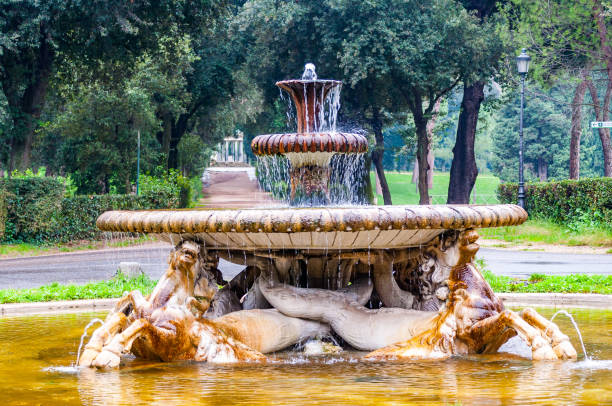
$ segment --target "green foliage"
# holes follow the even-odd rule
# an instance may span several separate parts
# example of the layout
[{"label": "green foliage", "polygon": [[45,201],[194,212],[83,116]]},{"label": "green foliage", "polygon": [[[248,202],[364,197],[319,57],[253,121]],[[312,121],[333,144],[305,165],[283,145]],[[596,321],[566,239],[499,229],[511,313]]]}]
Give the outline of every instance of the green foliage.
[{"label": "green foliage", "polygon": [[134,278],[129,278],[118,272],[113,278],[107,281],[93,282],[82,285],[62,285],[56,282],[36,288],[26,289],[4,289],[0,290],[0,303],[42,302],[64,300],[92,299],[121,297],[124,292],[128,292],[134,290],[139,290],[143,295],[147,295],[152,292],[157,282],[144,274]]},{"label": "green foliage", "polygon": [[80,193],[107,193],[112,190],[117,190],[127,193],[131,193],[136,174],[137,142],[137,131],[141,131],[141,169],[152,169],[159,159],[159,146],[154,138],[155,132],[159,130],[159,126],[150,94],[136,81],[127,81],[109,86],[99,83],[80,86],[71,99],[66,103],[64,111],[45,129],[45,137],[55,141],[62,139],[58,152],[60,161],[65,169],[71,173]]},{"label": "green foliage", "polygon": [[5,233],[7,216],[8,212],[7,201],[7,193],[4,188],[0,188],[0,241],[4,240]]},{"label": "green foliage", "polygon": [[147,175],[141,175],[140,180],[140,193],[144,196],[153,196],[162,197],[171,203],[171,205],[183,208],[191,207],[194,197],[194,193],[190,179],[183,176],[178,170],[171,169],[166,173],[158,167],[158,171],[163,174],[158,177]]},{"label": "green foliage", "polygon": [[209,165],[209,161],[212,154],[212,146],[205,143],[199,135],[192,133],[184,135],[178,145],[179,154],[179,166],[181,171],[184,175],[189,177],[194,176],[201,176],[205,168]]},{"label": "green foliage", "polygon": [[[110,210],[131,210],[175,208],[179,205],[176,195],[169,195],[163,192],[152,192],[138,196],[134,195],[81,195],[65,199],[61,203],[60,220],[52,235],[44,238],[45,243],[51,240],[62,241],[68,241],[76,239],[99,239],[102,233],[96,226],[96,219],[104,212]],[[32,240],[20,238],[19,241],[30,241]]]},{"label": "green foliage", "polygon": [[196,202],[200,200],[203,196],[203,187],[202,180],[200,176],[194,176],[188,179],[191,187],[192,195],[192,202]]},{"label": "green foliage", "polygon": [[[31,168],[28,168],[24,171],[15,170],[12,172],[10,177],[14,179],[26,179],[35,177],[39,178],[43,178],[47,177],[46,167],[40,166],[35,173]],[[54,176],[53,178],[64,185],[65,191],[64,197],[71,197],[75,195],[77,191],[77,187],[72,179],[70,175],[66,176]]]},{"label": "green foliage", "polygon": [[568,72],[573,72],[601,57],[599,50],[601,45],[597,33],[596,20],[593,16],[595,1],[591,0],[512,0],[501,5],[502,13],[507,20],[506,27],[513,30],[507,33],[508,41],[521,44],[529,48],[532,59],[530,74],[542,83],[552,83],[558,76]]},{"label": "green foliage", "polygon": [[[525,187],[526,191],[526,209],[531,217],[540,218],[547,218],[559,223],[573,224],[573,228],[586,227],[592,222],[606,228],[612,228],[612,178],[588,178],[579,180],[566,180],[555,182],[527,183]],[[517,203],[518,184],[513,183],[500,184],[497,193],[501,203]]]},{"label": "green foliage", "polygon": [[[0,59],[1,101],[6,100],[1,133],[11,147],[3,156],[4,163],[15,164],[14,159],[23,159],[22,166],[28,166],[28,144],[32,143],[46,97],[51,82],[56,79],[69,81],[77,77],[89,76],[108,80],[104,73],[113,72],[110,81],[122,82],[114,75],[123,74],[144,53],[157,51],[164,44],[163,38],[169,36],[183,37],[187,35],[197,37],[215,25],[216,20],[226,11],[226,3],[222,0],[191,1],[161,0],[154,3],[140,0],[127,1],[115,0],[105,0],[90,4],[59,1],[17,0],[3,3],[0,13]],[[61,72],[66,65],[77,69]]]}]

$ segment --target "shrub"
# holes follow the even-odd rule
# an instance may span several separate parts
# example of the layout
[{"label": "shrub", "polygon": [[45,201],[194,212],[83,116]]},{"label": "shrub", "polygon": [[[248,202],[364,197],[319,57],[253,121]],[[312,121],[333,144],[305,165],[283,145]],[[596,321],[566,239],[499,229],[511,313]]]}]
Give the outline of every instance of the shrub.
[{"label": "shrub", "polygon": [[160,209],[179,207],[179,193],[181,188],[177,186],[173,189],[152,187],[140,196],[132,195],[79,195],[65,198],[65,183],[55,178],[34,176],[30,177],[19,176],[15,178],[0,178],[0,240],[7,242],[15,242],[46,243],[79,239],[99,238],[101,234],[95,223],[100,214],[108,210]]},{"label": "shrub", "polygon": [[163,196],[167,199],[176,199],[178,207],[184,208],[192,206],[193,192],[190,180],[182,175],[177,170],[171,169],[168,173],[162,171],[163,175],[158,177],[149,175],[141,175],[140,180],[140,193],[144,196],[152,194],[159,196]]},{"label": "shrub", "polygon": [[[556,222],[571,225],[590,223],[596,223],[612,228],[612,178],[590,178],[579,180],[569,180],[533,183],[527,183],[525,187],[526,197],[525,201],[526,209],[531,217],[549,219]],[[518,186],[516,183],[505,183],[499,185],[497,193],[501,203],[517,203]]]},{"label": "shrub", "polygon": [[77,239],[92,239],[100,237],[101,233],[96,226],[96,219],[104,212],[110,210],[132,210],[145,209],[176,208],[178,200],[175,196],[169,196],[164,193],[149,192],[140,196],[132,195],[92,195],[88,196],[82,195],[71,198],[67,198],[62,201],[62,209],[61,214],[62,222],[57,234],[54,239],[60,241],[67,241]]},{"label": "shrub", "polygon": [[0,188],[5,191],[7,217],[6,215],[4,239],[11,241],[15,240],[37,242],[53,238],[60,223],[61,204],[64,197],[64,185],[55,178],[47,177],[17,177],[0,179]]}]

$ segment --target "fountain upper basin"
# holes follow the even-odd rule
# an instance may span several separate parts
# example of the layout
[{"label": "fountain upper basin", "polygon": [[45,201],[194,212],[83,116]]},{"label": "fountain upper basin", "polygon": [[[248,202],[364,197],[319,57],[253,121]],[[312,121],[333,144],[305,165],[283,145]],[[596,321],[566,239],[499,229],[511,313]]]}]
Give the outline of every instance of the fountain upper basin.
[{"label": "fountain upper basin", "polygon": [[257,155],[268,155],[294,153],[314,153],[319,152],[342,153],[363,153],[367,151],[368,147],[367,138],[362,135],[350,133],[334,132],[330,133],[326,132],[318,132],[316,133],[293,133],[260,135],[254,138],[251,144],[252,151]]},{"label": "fountain upper basin", "polygon": [[101,214],[96,225],[103,231],[150,233],[160,234],[175,244],[183,240],[199,241],[211,248],[220,248],[234,250],[323,249],[348,250],[372,248],[387,249],[414,247],[425,244],[446,230],[459,230],[516,225],[523,223],[527,218],[527,213],[517,205],[507,204],[503,205],[442,205],[370,206],[346,207],[213,210],[208,209],[192,210],[111,211]]}]

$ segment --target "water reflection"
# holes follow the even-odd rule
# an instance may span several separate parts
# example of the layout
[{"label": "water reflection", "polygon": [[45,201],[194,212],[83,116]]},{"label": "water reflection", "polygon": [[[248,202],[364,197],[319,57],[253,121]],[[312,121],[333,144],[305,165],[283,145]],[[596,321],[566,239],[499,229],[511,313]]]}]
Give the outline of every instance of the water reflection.
[{"label": "water reflection", "polygon": [[[351,404],[411,403],[416,404],[548,404],[552,402],[566,404],[598,404],[612,402],[612,311],[572,310],[583,333],[587,350],[594,359],[575,362],[535,362],[515,355],[473,356],[442,361],[362,362],[357,360],[362,353],[349,352],[323,357],[306,357],[301,354],[283,353],[267,364],[213,365],[192,362],[172,363],[154,363],[128,359],[121,370],[102,372],[86,369],[77,371],[69,366],[74,362],[82,328],[91,318],[103,315],[96,313],[14,318],[0,318],[0,391],[3,404],[99,404],[118,405],[147,403],[168,405],[189,404]],[[571,331],[568,321],[562,320],[559,326],[566,331]],[[549,318],[553,310],[538,309]],[[579,344],[573,336],[572,343]]]}]

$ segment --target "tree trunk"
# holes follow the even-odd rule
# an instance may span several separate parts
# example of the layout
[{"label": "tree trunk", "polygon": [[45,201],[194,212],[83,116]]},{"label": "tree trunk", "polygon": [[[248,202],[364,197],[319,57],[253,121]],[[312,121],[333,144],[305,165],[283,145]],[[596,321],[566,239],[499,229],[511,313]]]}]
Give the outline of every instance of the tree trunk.
[{"label": "tree trunk", "polygon": [[427,156],[427,160],[429,168],[427,174],[427,179],[428,189],[432,189],[433,187],[434,164],[435,160],[434,154],[432,146],[432,141],[434,137],[434,130],[437,117],[440,107],[441,103],[441,99],[438,99],[435,103],[432,111],[432,115],[426,126],[427,135],[430,142],[430,146],[429,151]]},{"label": "tree trunk", "polygon": [[382,191],[383,199],[385,205],[391,205],[392,201],[390,191],[385,177],[383,164],[384,146],[384,139],[382,131],[382,124],[377,110],[375,110],[372,121],[372,127],[375,137],[375,147],[371,154],[371,158],[380,182],[380,186]]},{"label": "tree trunk", "polygon": [[[596,104],[597,95],[596,90],[592,83],[588,84],[591,95],[595,97],[593,101],[596,111],[597,116],[599,121],[609,121],[610,103],[612,96],[612,47],[609,40],[607,29],[608,27],[605,18],[607,12],[604,8],[600,0],[594,0],[593,14],[598,28],[598,34],[604,61],[606,66],[606,70],[608,78],[607,87],[601,108],[598,108],[598,101]],[[599,134],[603,149],[604,163],[604,176],[608,177],[612,177],[612,147],[610,139],[610,133],[609,129],[599,128]]]},{"label": "tree trunk", "polygon": [[162,129],[157,135],[157,140],[161,145],[161,149],[164,156],[165,165],[166,171],[169,167],[170,141],[172,137],[172,130],[174,118],[170,113],[166,112],[161,115],[162,119]]},{"label": "tree trunk", "polygon": [[[605,128],[598,128],[599,137],[602,144],[604,163],[604,176],[608,177],[612,177],[612,147],[610,139],[609,129]],[[601,107],[596,89],[592,81],[589,78],[586,82],[593,104],[596,115],[597,121],[606,121],[610,114],[606,111],[604,103],[604,108]],[[612,82],[609,77],[606,93],[605,100],[609,100],[609,96],[612,92]]]},{"label": "tree trunk", "polygon": [[569,179],[579,179],[580,173],[580,148],[581,134],[582,106],[587,86],[584,71],[581,74],[582,79],[576,87],[574,96],[571,107],[572,107],[570,138],[570,150],[569,173]]},{"label": "tree trunk", "polygon": [[543,158],[542,157],[538,157],[538,175],[540,182],[546,182],[547,180],[547,164]]},{"label": "tree trunk", "polygon": [[419,171],[419,180],[418,184],[419,194],[419,204],[431,204],[430,197],[428,191],[427,173],[430,168],[428,162],[427,158],[429,154],[430,144],[426,128],[426,122],[421,118],[418,122],[415,116],[415,122],[417,137],[417,156]]},{"label": "tree trunk", "polygon": [[169,142],[168,157],[168,169],[179,169],[178,150],[178,145],[183,136],[187,130],[187,126],[190,115],[186,114],[182,114],[175,123],[172,124],[171,135]]},{"label": "tree trunk", "polygon": [[470,195],[478,175],[478,169],[476,165],[474,145],[479,111],[481,104],[484,99],[484,91],[485,81],[480,81],[468,86],[465,85],[459,118],[455,145],[453,149],[453,159],[451,165],[447,204],[468,204]]},{"label": "tree trunk", "polygon": [[[418,164],[418,169],[419,175],[418,180],[419,204],[431,204],[431,201],[428,190],[427,174],[429,169],[428,156],[431,143],[427,130],[428,118],[424,113],[422,95],[418,89],[412,88],[406,98],[408,106],[412,114],[414,123],[416,128],[417,142],[417,149],[416,156]],[[430,108],[427,112],[428,114],[432,111],[434,106],[431,103],[435,103],[435,101],[430,101]]]},{"label": "tree trunk", "polygon": [[365,185],[364,190],[364,201],[368,204],[374,204],[374,195],[371,180],[370,174],[371,166],[371,157],[366,154],[365,158],[364,185]]},{"label": "tree trunk", "polygon": [[599,128],[599,134],[602,145],[604,161],[604,177],[612,177],[612,144],[610,138],[610,132],[609,128]]},{"label": "tree trunk", "polygon": [[35,124],[35,120],[39,118],[43,107],[52,67],[54,52],[50,41],[51,37],[43,24],[40,29],[40,45],[37,52],[35,63],[32,73],[32,80],[24,92],[22,100],[21,110],[23,114],[19,121],[22,121],[23,135],[22,143],[17,143],[17,148],[21,153],[21,160],[18,167],[22,170],[26,169],[30,166],[31,150],[34,138]]}]

